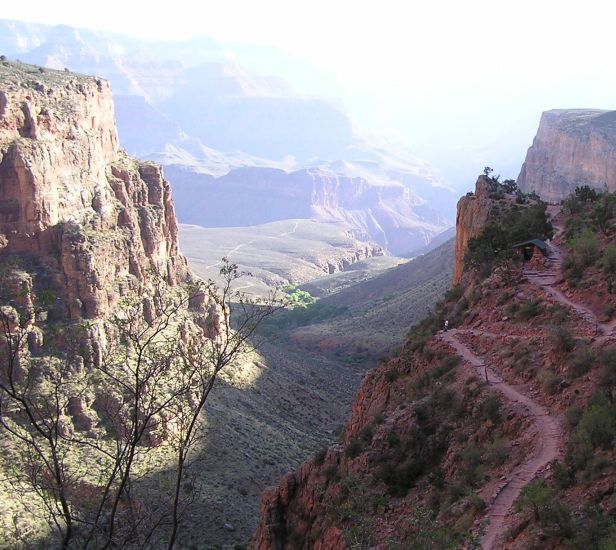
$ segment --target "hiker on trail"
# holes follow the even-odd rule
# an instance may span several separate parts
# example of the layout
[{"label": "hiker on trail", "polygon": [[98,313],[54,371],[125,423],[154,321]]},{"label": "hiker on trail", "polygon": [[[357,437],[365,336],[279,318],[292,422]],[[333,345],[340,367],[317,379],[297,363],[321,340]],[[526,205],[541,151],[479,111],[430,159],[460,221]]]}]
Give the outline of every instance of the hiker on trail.
[{"label": "hiker on trail", "polygon": [[448,330],[449,322],[450,321],[446,320],[444,322],[444,331],[447,331]]}]

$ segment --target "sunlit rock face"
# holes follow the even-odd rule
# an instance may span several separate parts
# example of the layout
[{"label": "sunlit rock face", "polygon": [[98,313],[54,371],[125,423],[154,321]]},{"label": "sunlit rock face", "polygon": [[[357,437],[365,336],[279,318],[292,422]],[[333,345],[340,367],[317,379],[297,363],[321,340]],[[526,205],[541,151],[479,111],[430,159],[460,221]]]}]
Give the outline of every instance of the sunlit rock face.
[{"label": "sunlit rock face", "polygon": [[576,186],[588,185],[597,189],[616,190],[616,111],[590,110],[552,110],[543,113],[537,134],[532,145],[529,149],[518,179],[519,187],[526,192],[535,191],[545,200],[553,202],[559,201],[574,191]]},{"label": "sunlit rock face", "polygon": [[0,254],[5,255],[34,258],[61,299],[64,309],[59,315],[69,319],[102,317],[112,309],[121,296],[147,282],[151,270],[157,271],[168,284],[173,285],[187,278],[186,260],[179,254],[176,219],[169,186],[158,166],[133,160],[119,149],[110,87],[104,80],[4,61],[0,64]]},{"label": "sunlit rock face", "polygon": [[461,198],[458,203],[457,210],[456,226],[455,257],[453,280],[454,287],[460,282],[463,272],[464,256],[466,252],[469,240],[478,236],[483,230],[487,222],[490,212],[491,201],[490,196],[491,183],[488,177],[482,175],[477,179],[475,193]]}]

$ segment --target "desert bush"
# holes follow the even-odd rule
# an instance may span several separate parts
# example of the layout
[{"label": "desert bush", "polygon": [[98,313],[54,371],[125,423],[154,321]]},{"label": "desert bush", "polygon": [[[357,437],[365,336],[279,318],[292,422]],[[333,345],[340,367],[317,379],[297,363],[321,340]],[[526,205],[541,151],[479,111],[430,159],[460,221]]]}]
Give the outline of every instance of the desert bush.
[{"label": "desert bush", "polygon": [[545,392],[551,395],[557,393],[559,387],[560,379],[552,369],[546,369],[539,374],[539,380]]},{"label": "desert bush", "polygon": [[569,487],[573,481],[573,477],[570,469],[566,465],[559,461],[554,463],[552,470],[554,482],[559,489],[565,489]]},{"label": "desert bush", "polygon": [[607,405],[593,404],[586,409],[576,429],[582,433],[586,434],[591,444],[595,448],[602,448],[607,450],[613,447],[616,434],[616,409]]},{"label": "desert bush", "polygon": [[460,362],[460,357],[456,355],[446,355],[437,366],[432,369],[431,374],[434,379],[438,379],[456,367]]},{"label": "desert bush", "polygon": [[481,449],[474,445],[469,445],[460,452],[459,457],[461,464],[458,474],[459,477],[467,487],[475,487],[483,478],[484,473],[483,454]]},{"label": "desert bush", "polygon": [[593,457],[593,448],[587,435],[583,432],[575,430],[572,434],[568,442],[565,457],[565,464],[570,468],[572,472],[576,472],[585,468],[588,462]]},{"label": "desert bush", "polygon": [[574,537],[570,544],[570,548],[575,549],[611,550],[616,549],[616,522],[614,522],[614,518],[605,513],[598,505],[592,503],[585,506],[580,512],[576,522]]},{"label": "desert bush", "polygon": [[584,267],[592,265],[597,259],[599,255],[598,241],[596,235],[592,230],[588,229],[578,236],[570,241],[572,252],[576,258],[578,258]]},{"label": "desert bush", "polygon": [[588,406],[581,414],[568,442],[565,458],[565,462],[574,472],[585,469],[598,449],[609,450],[613,449],[616,443],[616,407],[609,400],[609,396],[599,390],[591,399]]},{"label": "desert bush", "polygon": [[374,432],[372,425],[366,425],[360,430],[359,435],[360,439],[366,444],[370,444],[372,440]]},{"label": "desert bush", "polygon": [[601,198],[593,207],[591,215],[593,220],[597,226],[604,234],[608,233],[613,218],[616,199],[616,195],[609,193],[604,193]]},{"label": "desert bush", "polygon": [[571,352],[575,347],[575,337],[568,327],[561,325],[552,325],[550,328],[550,338],[555,350],[556,351],[562,354]]},{"label": "desert bush", "polygon": [[481,414],[484,419],[489,420],[494,424],[498,424],[502,421],[501,414],[501,410],[502,404],[500,400],[495,396],[489,396],[481,403],[480,408]]},{"label": "desert bush", "polygon": [[546,517],[546,513],[554,500],[555,495],[555,491],[546,484],[544,480],[536,480],[524,487],[515,505],[517,512],[530,509],[535,520],[540,521]]},{"label": "desert bush", "polygon": [[533,318],[537,316],[541,311],[541,307],[542,301],[539,299],[533,299],[522,302],[518,311],[516,314],[516,319],[523,322],[528,321]]},{"label": "desert bush", "polygon": [[575,428],[578,425],[583,413],[582,409],[578,407],[570,407],[565,412],[565,417],[567,424],[568,428],[571,430]]},{"label": "desert bush", "polygon": [[364,448],[364,443],[358,438],[356,438],[351,440],[345,449],[345,455],[351,459],[356,457],[363,452]]},{"label": "desert bush", "polygon": [[333,464],[333,465],[329,466],[324,470],[324,474],[327,481],[330,482],[334,481],[339,481],[340,477],[340,476],[337,465]]},{"label": "desert bush", "polygon": [[565,307],[560,304],[554,304],[549,307],[550,318],[553,324],[557,326],[566,324],[570,317],[569,310]]},{"label": "desert bush", "polygon": [[571,359],[568,366],[568,372],[573,378],[577,378],[587,373],[597,362],[597,357],[595,352],[590,347],[584,347],[576,352],[574,356]]},{"label": "desert bush", "polygon": [[555,500],[551,504],[545,511],[541,522],[544,527],[544,534],[550,537],[570,539],[574,534],[574,526],[573,519],[570,508],[563,502],[559,500]]},{"label": "desert bush", "polygon": [[508,441],[499,438],[490,444],[485,450],[483,455],[485,462],[493,466],[497,466],[505,463],[509,456],[509,448]]},{"label": "desert bush", "polygon": [[616,348],[608,348],[601,353],[599,358],[602,368],[598,381],[600,389],[601,387],[605,393],[606,397],[612,405],[616,404]]},{"label": "desert bush", "polygon": [[399,370],[398,370],[395,366],[389,367],[385,373],[385,377],[387,381],[387,382],[392,383],[398,378],[399,374]]}]

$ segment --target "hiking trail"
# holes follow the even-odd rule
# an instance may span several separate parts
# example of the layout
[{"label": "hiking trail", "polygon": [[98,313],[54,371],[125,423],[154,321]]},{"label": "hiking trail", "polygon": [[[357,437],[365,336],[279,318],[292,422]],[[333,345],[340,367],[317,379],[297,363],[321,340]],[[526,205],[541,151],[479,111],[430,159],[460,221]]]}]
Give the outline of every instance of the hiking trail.
[{"label": "hiking trail", "polygon": [[451,346],[473,369],[479,378],[483,380],[487,376],[490,386],[510,401],[522,404],[533,421],[538,434],[536,445],[530,458],[514,469],[500,488],[496,497],[492,503],[488,503],[488,507],[485,517],[490,521],[480,542],[483,550],[499,548],[496,544],[503,533],[503,525],[522,489],[534,479],[538,473],[562,454],[564,446],[565,437],[563,429],[557,416],[550,413],[548,409],[503,380],[480,358],[458,339],[457,335],[468,333],[490,335],[477,330],[469,331],[455,329],[442,333],[441,338]]}]

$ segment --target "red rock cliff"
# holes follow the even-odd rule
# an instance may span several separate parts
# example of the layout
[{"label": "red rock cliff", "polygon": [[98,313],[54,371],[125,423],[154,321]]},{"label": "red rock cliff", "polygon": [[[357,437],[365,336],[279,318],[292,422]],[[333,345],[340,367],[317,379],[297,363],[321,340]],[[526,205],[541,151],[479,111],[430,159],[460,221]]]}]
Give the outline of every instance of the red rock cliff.
[{"label": "red rock cliff", "polygon": [[460,281],[462,276],[464,256],[466,252],[467,244],[470,239],[478,236],[484,228],[489,216],[491,201],[490,196],[491,184],[490,180],[487,176],[481,175],[476,182],[476,189],[473,195],[462,197],[459,201],[457,207],[455,251],[455,259],[453,279],[453,286],[457,285]]},{"label": "red rock cliff", "polygon": [[576,186],[587,185],[599,189],[616,190],[616,111],[586,110],[553,110],[542,113],[538,131],[532,145],[529,149],[518,179],[519,188],[526,192],[535,191],[545,200],[557,202],[571,193]]},{"label": "red rock cliff", "polygon": [[4,61],[0,63],[0,255],[35,256],[52,277],[54,286],[65,305],[65,317],[72,319],[81,317],[92,318],[108,313],[120,297],[145,282],[148,270],[155,269],[171,285],[187,278],[187,265],[178,248],[177,225],[169,186],[158,166],[129,158],[118,146],[111,92],[108,83],[99,79]]}]

